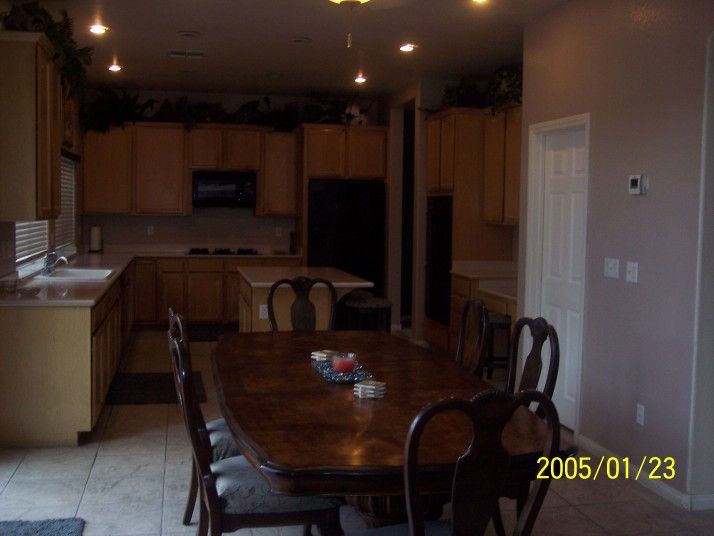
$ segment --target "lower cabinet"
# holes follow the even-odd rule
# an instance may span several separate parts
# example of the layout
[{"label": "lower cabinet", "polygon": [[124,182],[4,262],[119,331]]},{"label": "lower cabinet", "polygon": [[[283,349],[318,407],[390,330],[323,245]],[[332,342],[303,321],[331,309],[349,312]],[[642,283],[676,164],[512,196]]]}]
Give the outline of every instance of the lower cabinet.
[{"label": "lower cabinet", "polygon": [[121,317],[121,302],[117,299],[102,322],[92,335],[91,352],[92,370],[91,374],[92,380],[92,399],[91,404],[92,426],[94,426],[103,408],[107,393],[118,367],[121,355],[122,340]]},{"label": "lower cabinet", "polygon": [[159,322],[166,321],[169,307],[186,317],[186,287],[184,274],[185,264],[183,260],[173,259],[159,259],[156,264],[157,281],[158,307],[156,319]]},{"label": "lower cabinet", "polygon": [[156,294],[156,286],[157,282],[156,271],[156,261],[151,259],[138,259],[134,261],[135,269],[135,285],[136,289],[135,300],[135,320],[139,323],[154,323],[157,317]]},{"label": "lower cabinet", "polygon": [[195,322],[221,322],[223,319],[223,304],[224,300],[223,283],[223,272],[214,273],[208,272],[193,273],[189,272],[187,276],[188,284],[188,320]]},{"label": "lower cabinet", "polygon": [[240,326],[241,310],[240,282],[241,278],[239,274],[235,273],[227,273],[225,277],[225,289],[224,312],[224,319],[226,323],[239,324]]}]

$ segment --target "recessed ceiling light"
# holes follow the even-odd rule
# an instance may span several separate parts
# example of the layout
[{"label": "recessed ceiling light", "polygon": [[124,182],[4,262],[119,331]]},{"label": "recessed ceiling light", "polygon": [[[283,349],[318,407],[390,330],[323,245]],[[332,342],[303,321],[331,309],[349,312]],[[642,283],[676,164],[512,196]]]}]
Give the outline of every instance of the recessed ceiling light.
[{"label": "recessed ceiling light", "polygon": [[102,35],[106,33],[109,29],[110,28],[101,24],[95,24],[89,27],[90,32],[96,35]]},{"label": "recessed ceiling light", "polygon": [[472,0],[474,3],[483,4],[487,3],[488,0]]},{"label": "recessed ceiling light", "polygon": [[338,4],[348,4],[346,5],[352,4],[354,5],[359,4],[363,4],[368,2],[371,0],[329,0],[332,2]]},{"label": "recessed ceiling light", "polygon": [[123,67],[115,62],[109,66],[108,65],[108,70],[112,72],[119,72],[122,68]]},{"label": "recessed ceiling light", "polygon": [[362,72],[359,72],[354,80],[357,84],[364,84],[367,80],[366,78]]},{"label": "recessed ceiling light", "polygon": [[405,43],[400,46],[400,51],[407,53],[413,52],[413,51],[419,46],[413,43]]}]

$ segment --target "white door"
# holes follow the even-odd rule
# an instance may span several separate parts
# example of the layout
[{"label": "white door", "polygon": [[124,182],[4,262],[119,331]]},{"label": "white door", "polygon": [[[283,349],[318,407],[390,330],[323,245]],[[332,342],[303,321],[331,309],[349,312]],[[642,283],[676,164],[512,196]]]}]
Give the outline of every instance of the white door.
[{"label": "white door", "polygon": [[[578,407],[583,326],[585,258],[588,166],[586,133],[584,127],[557,131],[544,134],[543,177],[543,240],[540,312],[555,328],[559,337],[560,353],[560,366],[553,399],[563,425],[575,430]],[[544,348],[544,357],[548,356],[549,346]]]}]

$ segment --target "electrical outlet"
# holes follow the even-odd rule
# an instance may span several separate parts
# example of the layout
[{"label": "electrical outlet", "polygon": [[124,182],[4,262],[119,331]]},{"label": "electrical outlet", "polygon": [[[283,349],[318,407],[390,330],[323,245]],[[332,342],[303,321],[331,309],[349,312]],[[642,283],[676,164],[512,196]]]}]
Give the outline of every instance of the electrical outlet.
[{"label": "electrical outlet", "polygon": [[259,307],[259,319],[263,320],[267,320],[268,318],[268,309],[267,304],[260,304]]},{"label": "electrical outlet", "polygon": [[147,232],[147,236],[151,236],[154,235],[154,226],[150,225],[151,226],[147,226],[146,231]]},{"label": "electrical outlet", "polygon": [[638,403],[636,407],[636,423],[641,426],[644,426],[645,414],[645,409],[644,405]]},{"label": "electrical outlet", "polygon": [[626,281],[632,283],[638,283],[638,262],[628,261],[626,264]]},{"label": "electrical outlet", "polygon": [[615,258],[604,258],[604,276],[608,278],[619,279],[619,259]]}]

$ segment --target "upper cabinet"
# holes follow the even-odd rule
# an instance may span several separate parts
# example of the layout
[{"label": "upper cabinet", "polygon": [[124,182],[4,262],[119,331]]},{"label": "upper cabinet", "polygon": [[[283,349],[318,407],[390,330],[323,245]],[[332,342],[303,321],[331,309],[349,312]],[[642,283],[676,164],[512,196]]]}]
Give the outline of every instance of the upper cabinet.
[{"label": "upper cabinet", "polygon": [[303,125],[304,160],[305,174],[308,178],[343,178],[366,179],[384,179],[387,175],[387,130],[383,127],[351,126],[311,124],[313,125]]},{"label": "upper cabinet", "polygon": [[83,165],[84,169],[83,194],[84,212],[90,214],[129,214],[132,210],[132,143],[133,127],[115,127],[104,133],[89,130],[84,137]]},{"label": "upper cabinet", "polygon": [[489,223],[512,225],[518,225],[521,146],[521,107],[513,107],[501,112],[486,115],[484,127],[484,179],[483,202],[483,220]]},{"label": "upper cabinet", "polygon": [[135,208],[137,214],[181,214],[185,212],[184,205],[185,190],[184,131],[183,125],[140,124],[135,126],[134,168],[135,178]]},{"label": "upper cabinet", "polygon": [[201,127],[192,128],[188,135],[188,148],[189,168],[194,169],[223,169],[245,171],[257,171],[261,169],[263,146],[263,130],[257,128],[235,127]]},{"label": "upper cabinet", "polygon": [[447,194],[452,192],[454,183],[455,161],[462,155],[457,155],[455,144],[457,116],[450,113],[430,118],[427,123],[427,188],[429,194]]},{"label": "upper cabinet", "polygon": [[58,70],[53,60],[54,52],[43,34],[36,33],[0,31],[0,130],[0,221],[24,221],[56,217],[59,213],[60,183],[60,156],[62,140],[62,88]]},{"label": "upper cabinet", "polygon": [[296,160],[295,156],[296,142],[295,135],[291,133],[270,132],[265,134],[265,154],[263,170],[258,182],[258,196],[255,214],[263,216],[294,216],[296,204]]}]

